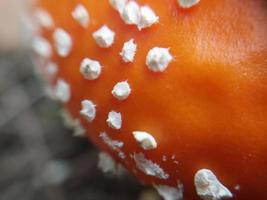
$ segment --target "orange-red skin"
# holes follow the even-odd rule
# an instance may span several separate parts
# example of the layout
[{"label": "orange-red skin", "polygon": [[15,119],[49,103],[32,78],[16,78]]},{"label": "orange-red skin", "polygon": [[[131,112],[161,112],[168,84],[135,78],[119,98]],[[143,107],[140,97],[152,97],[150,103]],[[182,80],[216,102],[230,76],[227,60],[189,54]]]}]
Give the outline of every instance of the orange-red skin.
[{"label": "orange-red skin", "polygon": [[[73,48],[71,54],[66,58],[61,58],[54,53],[53,60],[59,64],[60,68],[58,76],[70,83],[72,94],[71,100],[66,106],[76,118],[80,118],[81,100],[90,98],[97,106],[97,117],[93,123],[89,123],[85,120],[81,119],[88,132],[88,137],[101,149],[108,151],[131,171],[136,168],[134,162],[129,155],[135,152],[143,152],[147,157],[160,165],[171,177],[167,180],[160,180],[154,177],[148,177],[138,170],[136,175],[142,182],[149,183],[176,185],[178,179],[184,186],[184,194],[185,200],[192,200],[199,199],[196,194],[193,180],[195,172],[202,168],[211,169],[219,179],[234,195],[233,199],[244,200],[267,200],[267,194],[267,10],[267,2],[263,0],[203,0],[196,6],[190,9],[180,9],[175,0],[137,0],[141,4],[148,4],[160,18],[159,23],[139,32],[135,26],[125,25],[116,11],[111,8],[107,0],[41,0],[39,6],[49,11],[55,22],[55,27],[61,27],[69,32],[73,40]],[[163,47],[169,47],[174,60],[163,73],[154,73],[148,70],[145,64],[146,55],[149,49],[156,46]],[[79,72],[79,64],[84,57],[89,57],[100,61],[103,67],[103,72],[98,80],[92,81],[85,80]],[[115,44],[110,48],[104,50],[97,45],[90,34],[106,23],[116,34]],[[137,144],[132,135],[134,130],[143,130],[153,134],[158,144],[158,148],[154,150],[144,151]],[[122,160],[117,157],[117,153],[110,150],[99,137],[101,131],[106,131],[112,138],[125,142],[123,149],[128,159]],[[123,63],[119,54],[124,42],[133,37],[138,45],[136,57],[134,63],[128,64]],[[90,13],[91,22],[87,29],[82,28],[71,16],[71,12],[80,1],[86,6]],[[132,88],[132,93],[127,100],[120,102],[111,95],[111,91],[116,82],[128,80]],[[123,122],[122,129],[118,131],[110,129],[106,123],[107,114],[111,110],[122,112]],[[43,30],[43,34],[52,43],[53,30]],[[174,154],[179,164],[174,164],[170,157]],[[236,185],[241,185],[240,191],[233,190]],[[169,158],[166,162],[161,159],[164,154]]]}]

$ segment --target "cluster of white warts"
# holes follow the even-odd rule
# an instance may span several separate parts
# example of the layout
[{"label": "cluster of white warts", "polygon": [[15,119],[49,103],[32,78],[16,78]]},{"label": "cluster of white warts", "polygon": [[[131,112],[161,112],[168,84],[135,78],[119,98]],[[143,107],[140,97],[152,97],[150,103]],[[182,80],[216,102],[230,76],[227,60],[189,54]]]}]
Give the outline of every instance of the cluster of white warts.
[{"label": "cluster of white warts", "polygon": [[[149,27],[158,22],[159,18],[149,6],[139,6],[136,1],[120,0],[109,0],[112,7],[118,11],[123,21],[127,24],[136,25],[139,30]],[[202,169],[195,174],[195,183],[197,194],[203,199],[208,199],[218,200],[232,197],[232,193],[224,186],[220,182],[214,174],[210,170]],[[155,47],[149,50],[146,59],[146,64],[149,70],[153,72],[162,72],[166,70],[173,57],[170,53],[168,48]],[[137,168],[147,175],[156,177],[160,179],[168,179],[169,177],[160,166],[145,157],[143,153],[135,153],[131,156],[136,163]],[[66,57],[70,54],[72,47],[72,40],[70,35],[62,28],[57,28],[54,32],[53,37],[58,55],[62,57]],[[84,58],[81,62],[80,67],[80,73],[86,79],[91,81],[99,78],[102,71],[102,67],[99,61],[88,58]],[[106,24],[98,29],[92,35],[97,45],[102,48],[110,48],[113,44],[115,40],[115,34]],[[155,139],[150,133],[143,131],[133,131],[133,137],[137,142],[140,147],[144,150],[151,150],[157,148],[157,143]],[[170,200],[182,199],[182,186],[180,183],[178,188],[161,185],[155,185],[155,187],[163,198]],[[55,98],[64,103],[69,101],[71,97],[70,86],[63,79],[59,79],[54,89],[54,94]],[[111,94],[119,101],[124,101],[131,95],[131,86],[127,81],[117,82],[113,88]],[[37,37],[33,42],[33,49],[41,56],[49,59],[52,55],[52,48],[47,40],[41,37]],[[137,46],[133,39],[125,42],[120,53],[123,62],[127,63],[134,62]],[[72,12],[72,16],[81,26],[85,28],[89,25],[90,19],[88,11],[82,4],[78,4]],[[90,100],[83,100],[81,103],[82,108],[79,113],[91,124],[96,117],[96,105]],[[106,122],[110,128],[118,130],[122,128],[122,117],[121,112],[109,111]],[[104,131],[99,137],[112,149],[118,152],[118,156],[123,159],[127,156],[119,149],[123,146],[123,142],[112,140]],[[39,24],[45,28],[49,28],[53,27],[53,21],[49,14],[43,10],[38,10],[37,15],[39,19]],[[191,7],[199,2],[199,0],[177,0],[180,6],[186,8]],[[48,70],[53,72],[57,71],[54,64],[52,69],[50,63]]]}]

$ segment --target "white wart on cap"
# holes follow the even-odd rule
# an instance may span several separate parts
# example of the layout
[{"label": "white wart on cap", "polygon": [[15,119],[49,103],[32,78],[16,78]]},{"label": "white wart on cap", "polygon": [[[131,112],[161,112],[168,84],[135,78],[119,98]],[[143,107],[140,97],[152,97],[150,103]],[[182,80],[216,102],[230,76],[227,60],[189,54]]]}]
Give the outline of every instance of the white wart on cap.
[{"label": "white wart on cap", "polygon": [[50,58],[52,55],[52,48],[49,42],[45,39],[39,36],[38,36],[33,39],[32,47],[35,53],[44,58]]},{"label": "white wart on cap", "polygon": [[54,89],[54,95],[55,99],[63,103],[65,103],[69,101],[71,96],[70,89],[70,88],[69,84],[64,81],[63,79],[59,79],[56,84],[56,85]]},{"label": "white wart on cap", "polygon": [[153,185],[155,189],[156,189],[160,196],[162,196],[164,200],[183,200],[183,186],[180,182],[177,187],[172,187],[165,185]]},{"label": "white wart on cap", "polygon": [[58,55],[62,57],[66,57],[70,54],[72,47],[72,40],[70,36],[66,31],[61,28],[57,28],[53,34],[53,38],[55,43],[55,45]]},{"label": "white wart on cap", "polygon": [[122,141],[114,140],[105,132],[101,132],[99,136],[106,145],[111,149],[118,152],[122,152],[120,150],[124,145],[124,143]]},{"label": "white wart on cap", "polygon": [[138,29],[141,30],[145,28],[147,28],[151,26],[159,21],[159,18],[152,9],[148,6],[142,6],[140,9],[140,18],[138,24]]},{"label": "white wart on cap", "polygon": [[149,51],[146,58],[146,64],[149,70],[153,71],[154,72],[163,72],[167,68],[169,64],[172,60],[173,58],[171,54],[170,53],[168,48],[163,48],[155,47],[150,50]]},{"label": "white wart on cap", "polygon": [[54,22],[51,16],[46,10],[42,9],[40,9],[40,8],[35,11],[35,16],[38,22],[38,23],[41,27],[48,28],[52,28],[54,26]]},{"label": "white wart on cap", "polygon": [[79,4],[75,7],[75,8],[72,13],[73,18],[82,26],[85,28],[88,27],[89,21],[89,14],[87,10],[84,6],[85,5]]},{"label": "white wart on cap", "polygon": [[180,7],[181,6],[183,8],[190,8],[196,5],[201,1],[199,0],[177,0],[177,1]]},{"label": "white wart on cap", "polygon": [[134,130],[133,135],[135,139],[141,147],[145,150],[149,150],[157,148],[157,143],[153,136],[150,134],[146,132],[142,131],[135,131]]},{"label": "white wart on cap", "polygon": [[103,48],[107,48],[111,46],[114,42],[115,36],[115,34],[108,26],[104,25],[102,27],[93,33],[93,37],[96,42],[99,46]]},{"label": "white wart on cap", "polygon": [[116,166],[117,164],[113,158],[107,153],[103,152],[102,152],[98,154],[98,168],[105,173],[110,173],[115,174],[116,170]]},{"label": "white wart on cap", "polygon": [[84,137],[86,134],[86,130],[82,125],[79,119],[75,119],[70,113],[70,112],[65,109],[62,109],[60,113],[63,120],[64,125],[68,128],[73,130],[73,136],[82,137]]},{"label": "white wart on cap", "polygon": [[119,100],[123,100],[127,99],[131,92],[131,89],[129,83],[127,81],[123,81],[118,83],[113,87],[112,94],[115,98]]},{"label": "white wart on cap", "polygon": [[51,81],[55,79],[56,77],[56,73],[57,75],[59,68],[58,70],[58,65],[55,63],[51,61],[50,61],[46,64],[45,69],[45,73],[47,80],[50,80]]},{"label": "white wart on cap", "polygon": [[50,61],[50,63],[49,61],[46,67],[46,73],[50,76],[54,76],[58,71],[58,65],[55,63]]},{"label": "white wart on cap", "polygon": [[87,58],[84,58],[81,63],[80,66],[80,72],[83,76],[85,79],[90,80],[94,80],[98,78],[99,78],[100,74],[101,74],[102,68],[99,62],[98,61]]},{"label": "white wart on cap", "polygon": [[201,169],[195,174],[194,181],[197,193],[203,200],[217,200],[228,199],[233,197],[232,193],[220,182],[211,170],[205,169]]},{"label": "white wart on cap", "polygon": [[114,129],[121,129],[122,125],[122,118],[121,113],[113,111],[111,111],[110,113],[109,111],[108,117],[106,121],[107,121],[108,126]]},{"label": "white wart on cap", "polygon": [[166,173],[159,165],[148,159],[147,159],[143,153],[134,153],[133,156],[133,158],[136,164],[136,167],[145,174],[149,176],[153,176],[157,178],[165,180],[169,178],[169,174]]},{"label": "white wart on cap", "polygon": [[92,101],[88,100],[83,100],[81,103],[82,109],[80,111],[80,115],[84,117],[88,122],[92,122],[95,119],[96,115],[96,107]]},{"label": "white wart on cap", "polygon": [[110,5],[117,11],[120,13],[122,13],[126,4],[128,0],[109,0]]},{"label": "white wart on cap", "polygon": [[126,63],[133,62],[134,60],[135,55],[136,53],[137,45],[134,41],[134,39],[130,39],[130,40],[124,43],[122,50],[120,53],[121,56],[123,61]]},{"label": "white wart on cap", "polygon": [[140,8],[138,4],[134,1],[129,1],[125,6],[123,12],[122,11],[121,17],[126,24],[133,25],[137,25],[139,23],[140,15]]}]

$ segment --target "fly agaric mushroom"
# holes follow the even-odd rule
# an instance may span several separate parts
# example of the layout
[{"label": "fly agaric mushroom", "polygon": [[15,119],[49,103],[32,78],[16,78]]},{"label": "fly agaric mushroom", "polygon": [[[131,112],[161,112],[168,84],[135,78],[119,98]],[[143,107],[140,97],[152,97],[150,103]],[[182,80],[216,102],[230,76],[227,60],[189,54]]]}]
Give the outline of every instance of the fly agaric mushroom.
[{"label": "fly agaric mushroom", "polygon": [[267,200],[267,38],[267,4],[265,0],[222,0],[218,1],[208,0],[166,0],[162,1],[146,0],[93,0],[89,1],[47,0],[39,0],[36,6],[40,19],[38,36],[33,48],[42,58],[44,63],[54,63],[58,68],[53,79],[49,79],[58,100],[65,103],[65,107],[82,128],[78,130],[88,130],[87,136],[101,149],[111,155],[116,162],[120,163],[144,183],[153,185],[165,200],[175,200],[179,199],[192,200],[200,199],[209,200],[234,199],[241,200]]}]

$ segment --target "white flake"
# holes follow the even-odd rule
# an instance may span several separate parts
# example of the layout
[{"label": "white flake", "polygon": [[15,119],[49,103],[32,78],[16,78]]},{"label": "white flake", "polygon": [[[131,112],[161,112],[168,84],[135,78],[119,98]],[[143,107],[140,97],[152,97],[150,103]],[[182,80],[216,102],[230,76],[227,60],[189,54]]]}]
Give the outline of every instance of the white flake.
[{"label": "white flake", "polygon": [[65,103],[69,101],[71,96],[70,92],[70,88],[69,84],[64,81],[65,80],[59,79],[56,84],[55,88],[54,89],[54,97],[59,101],[63,103]]},{"label": "white flake", "polygon": [[162,161],[166,162],[167,160],[167,156],[165,155],[162,156]]},{"label": "white flake", "polygon": [[114,174],[116,171],[116,163],[112,157],[107,153],[103,152],[102,152],[98,154],[98,168],[105,173],[110,173]]},{"label": "white flake", "polygon": [[131,92],[131,89],[129,83],[127,81],[123,81],[118,83],[113,87],[112,94],[115,98],[119,100],[123,100],[127,99]]},{"label": "white flake", "polygon": [[150,160],[146,159],[143,153],[134,153],[133,157],[137,168],[144,173],[149,176],[153,176],[158,178],[161,179],[168,179],[169,177],[170,176],[166,173],[164,171],[158,164],[154,163]]},{"label": "white flake", "polygon": [[118,153],[118,157],[121,159],[125,159],[126,157],[125,153],[120,149],[123,147],[124,143],[121,141],[111,139],[107,133],[105,132],[101,132],[99,136],[108,147],[112,150],[117,152]]},{"label": "white flake", "polygon": [[108,145],[108,147],[115,151],[116,151],[120,152],[120,148],[122,148],[124,144],[123,142],[116,140],[111,139],[107,134],[106,132],[101,132],[99,136],[103,141],[104,143]]},{"label": "white flake", "polygon": [[72,40],[70,36],[66,31],[61,28],[57,28],[53,34],[53,37],[55,42],[55,46],[57,50],[58,55],[63,57],[67,57],[69,55],[72,48]]},{"label": "white flake", "polygon": [[99,62],[94,60],[88,59],[90,58],[86,58],[84,59],[83,59],[80,65],[80,72],[83,76],[85,79],[90,80],[94,80],[98,78],[99,78],[100,74],[101,74],[102,68]]},{"label": "white flake", "polygon": [[153,136],[150,134],[146,132],[142,131],[135,131],[134,130],[133,135],[135,139],[144,150],[148,150],[157,148],[157,143]]},{"label": "white flake", "polygon": [[169,64],[172,60],[173,58],[171,54],[169,53],[169,49],[167,48],[163,48],[155,47],[150,50],[149,51],[146,58],[146,64],[149,69],[154,72],[163,72],[167,68]]},{"label": "white flake", "polygon": [[152,9],[148,6],[142,6],[140,9],[140,19],[138,23],[138,28],[139,30],[150,27],[151,26],[159,21],[159,18]]},{"label": "white flake", "polygon": [[161,197],[165,200],[183,200],[183,185],[179,183],[177,187],[173,187],[165,185],[154,185],[154,187],[158,192]]},{"label": "white flake", "polygon": [[124,159],[126,158],[126,156],[124,152],[120,151],[118,153],[119,158]]},{"label": "white flake", "polygon": [[122,123],[122,118],[120,113],[114,111],[110,111],[112,112],[109,112],[107,120],[106,120],[108,124],[108,126],[114,129],[121,129]]},{"label": "white flake", "polygon": [[73,136],[82,137],[84,137],[86,133],[86,132],[85,128],[82,126],[79,119],[74,119],[68,111],[64,109],[64,110],[61,111],[61,116],[63,120],[64,125],[68,128],[73,130]]},{"label": "white flake", "polygon": [[78,4],[75,8],[72,13],[73,18],[76,20],[77,20],[78,23],[85,28],[87,28],[89,23],[89,14],[87,10],[84,5],[80,4]]},{"label": "white flake", "polygon": [[109,0],[110,5],[116,10],[120,13],[122,13],[126,4],[128,0]]},{"label": "white flake", "polygon": [[39,36],[38,36],[33,39],[32,47],[35,53],[42,57],[46,58],[50,58],[52,55],[52,48],[49,42],[45,39]]},{"label": "white flake", "polygon": [[93,33],[93,37],[96,42],[99,46],[103,48],[107,48],[111,46],[114,42],[115,36],[115,34],[108,26],[104,25],[102,27]]},{"label": "white flake", "polygon": [[215,200],[228,199],[233,197],[232,193],[223,185],[220,182],[211,170],[205,169],[201,169],[195,174],[194,181],[197,193],[203,200]]},{"label": "white flake", "polygon": [[101,171],[105,173],[109,173],[113,175],[120,176],[124,175],[126,173],[125,169],[120,163],[116,163],[116,162],[109,154],[105,152],[102,152],[98,154],[98,167]]},{"label": "white flake", "polygon": [[134,39],[130,39],[130,40],[124,43],[122,50],[120,53],[120,55],[121,55],[124,62],[126,63],[133,62],[134,60],[134,59],[136,52],[137,46],[134,42]]},{"label": "white flake", "polygon": [[96,115],[96,107],[92,101],[88,100],[83,100],[81,103],[82,108],[80,112],[81,115],[86,119],[87,119],[88,122],[91,122],[95,119]]},{"label": "white flake", "polygon": [[177,1],[180,7],[181,6],[183,8],[190,8],[196,5],[201,1],[199,0],[177,0]]},{"label": "white flake", "polygon": [[86,135],[86,131],[84,127],[82,125],[79,119],[75,119],[77,120],[74,120],[73,125],[73,136],[80,137],[85,137]]},{"label": "white flake", "polygon": [[134,1],[129,1],[125,6],[123,11],[121,15],[121,17],[126,24],[130,24],[131,26],[131,24],[136,25],[139,23],[140,17],[140,8],[138,4]]},{"label": "white flake", "polygon": [[176,160],[174,160],[173,163],[177,165],[180,163]]},{"label": "white flake", "polygon": [[51,81],[55,79],[56,77],[57,72],[58,74],[58,65],[55,63],[51,61],[48,61],[46,64],[44,73],[46,80]]},{"label": "white flake", "polygon": [[42,9],[40,9],[40,8],[35,11],[35,16],[38,22],[38,23],[41,27],[48,28],[52,28],[54,26],[54,22],[51,16],[46,10]]}]

